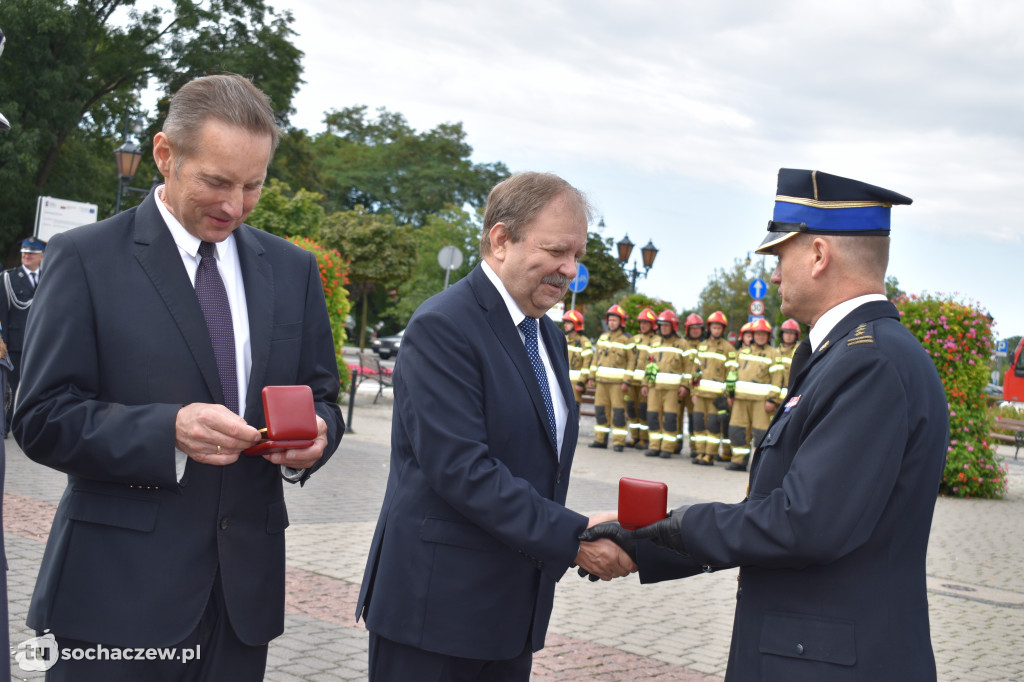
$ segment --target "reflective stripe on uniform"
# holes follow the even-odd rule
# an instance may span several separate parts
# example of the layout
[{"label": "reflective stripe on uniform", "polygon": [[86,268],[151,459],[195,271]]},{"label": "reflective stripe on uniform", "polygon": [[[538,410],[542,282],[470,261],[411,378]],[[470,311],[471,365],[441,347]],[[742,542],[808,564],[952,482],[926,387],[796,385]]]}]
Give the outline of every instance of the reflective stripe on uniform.
[{"label": "reflective stripe on uniform", "polygon": [[596,373],[596,380],[617,381],[622,381],[626,374],[626,370],[622,368],[599,366]]},{"label": "reflective stripe on uniform", "polygon": [[683,375],[679,374],[664,372],[659,372],[656,377],[656,386],[677,386],[681,385],[683,379]]}]

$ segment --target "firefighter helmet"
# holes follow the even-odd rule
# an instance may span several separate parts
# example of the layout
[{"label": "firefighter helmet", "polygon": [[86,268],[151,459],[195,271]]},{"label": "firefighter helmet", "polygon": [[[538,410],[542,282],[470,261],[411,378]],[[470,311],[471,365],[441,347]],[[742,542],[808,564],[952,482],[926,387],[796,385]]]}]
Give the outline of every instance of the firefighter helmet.
[{"label": "firefighter helmet", "polygon": [[703,327],[704,323],[703,317],[696,313],[692,313],[688,315],[685,321],[685,327],[687,330],[692,326],[698,326]]},{"label": "firefighter helmet", "polygon": [[741,324],[740,331],[739,329],[741,335],[749,331],[752,331],[752,324],[749,322],[742,325]]},{"label": "firefighter helmet", "polygon": [[672,310],[666,309],[657,316],[658,323],[665,322],[671,323],[673,331],[677,332],[679,328],[679,318]]},{"label": "firefighter helmet", "polygon": [[565,312],[562,319],[564,323],[566,321],[571,321],[573,324],[576,332],[582,332],[584,325],[584,316],[580,311],[573,309]]},{"label": "firefighter helmet", "polygon": [[800,324],[793,318],[789,318],[782,323],[781,328],[782,332],[790,331],[796,333],[796,338],[800,339],[801,333]]},{"label": "firefighter helmet", "polygon": [[749,322],[750,330],[754,332],[765,332],[770,333],[772,329],[771,325],[767,320],[762,318],[763,319],[758,319],[751,323]]},{"label": "firefighter helmet", "polygon": [[624,322],[628,317],[625,311],[622,306],[617,304],[613,304],[607,311],[605,315],[606,318],[611,315],[619,316],[620,320]]},{"label": "firefighter helmet", "polygon": [[715,311],[709,316],[707,321],[708,325],[714,323],[718,323],[724,326],[724,327],[728,327],[728,322],[726,316],[720,311]]},{"label": "firefighter helmet", "polygon": [[637,317],[638,322],[647,321],[653,324],[657,322],[658,318],[656,314],[652,309],[648,307],[640,311]]}]

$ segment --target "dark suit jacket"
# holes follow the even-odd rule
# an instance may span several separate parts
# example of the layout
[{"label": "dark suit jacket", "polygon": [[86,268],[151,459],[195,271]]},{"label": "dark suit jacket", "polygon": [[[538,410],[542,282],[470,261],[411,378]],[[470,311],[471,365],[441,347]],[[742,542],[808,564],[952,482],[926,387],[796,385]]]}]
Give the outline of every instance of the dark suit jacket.
[{"label": "dark suit jacket", "polygon": [[[175,417],[183,404],[223,401],[213,350],[202,312],[176,246],[150,195],[139,207],[98,223],[56,235],[47,246],[47,276],[41,280],[27,328],[22,380],[13,433],[29,458],[68,474],[68,484],[54,518],[28,617],[29,626],[74,639],[128,646],[168,646],[181,641],[196,627],[219,569],[231,623],[243,643],[263,644],[283,631],[286,514],[280,468],[259,457],[243,457],[228,467],[201,465],[189,459],[180,485],[175,476]],[[322,465],[338,445],[344,426],[336,401],[339,385],[333,341],[315,257],[276,237],[244,225],[235,232],[248,309],[252,361],[244,418],[255,427],[264,423],[260,389],[266,385],[308,384],[312,388],[318,413],[328,424],[328,443]]]},{"label": "dark suit jacket", "polygon": [[446,655],[500,661],[543,646],[556,583],[573,561],[578,549],[577,535],[586,527],[587,518],[564,507],[578,428],[568,370],[565,337],[550,319],[541,319],[542,336],[569,412],[560,457],[546,425],[546,413],[537,378],[503,300],[479,265],[469,276],[421,305],[408,325],[393,378],[395,398],[390,476],[364,576],[355,617],[365,616],[368,629],[388,639]]},{"label": "dark suit jacket", "polygon": [[682,536],[690,557],[670,559],[647,543],[638,549],[641,581],[651,583],[701,570],[740,566],[740,579],[727,678],[739,680],[928,680],[937,676],[930,641],[924,558],[948,440],[948,412],[945,396],[933,363],[918,341],[904,328],[892,303],[872,302],[858,307],[836,326],[800,372],[754,457],[749,498],[738,504],[711,503],[691,506],[684,512]]}]

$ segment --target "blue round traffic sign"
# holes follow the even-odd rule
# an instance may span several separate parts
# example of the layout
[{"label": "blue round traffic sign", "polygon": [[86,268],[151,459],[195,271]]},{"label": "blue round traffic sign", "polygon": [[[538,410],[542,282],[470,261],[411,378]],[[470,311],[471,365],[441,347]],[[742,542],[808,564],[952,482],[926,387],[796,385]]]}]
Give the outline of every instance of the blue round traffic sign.
[{"label": "blue round traffic sign", "polygon": [[756,278],[750,282],[748,292],[751,297],[756,300],[764,298],[768,291],[768,284],[762,279]]},{"label": "blue round traffic sign", "polygon": [[569,290],[575,293],[581,293],[587,286],[589,278],[589,273],[585,265],[578,263],[577,266],[577,276],[569,285]]}]

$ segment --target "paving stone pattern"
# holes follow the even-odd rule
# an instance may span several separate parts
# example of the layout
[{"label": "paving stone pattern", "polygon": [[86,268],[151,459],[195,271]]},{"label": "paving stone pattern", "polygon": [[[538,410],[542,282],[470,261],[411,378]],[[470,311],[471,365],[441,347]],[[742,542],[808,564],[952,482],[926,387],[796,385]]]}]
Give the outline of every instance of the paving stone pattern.
[{"label": "paving stone pattern", "polygon": [[[388,474],[391,410],[390,390],[373,406],[374,390],[366,384],[355,397],[353,427],[330,462],[303,488],[288,485],[286,493],[291,524],[288,530],[286,632],[269,646],[267,679],[281,682],[366,680],[368,632],[353,618],[359,585]],[[578,680],[627,681],[638,680],[713,681],[724,677],[734,608],[736,570],[641,587],[635,576],[614,582],[593,584],[568,571],[558,587],[546,648],[534,656],[533,681]],[[927,564],[931,626],[940,680],[1024,682],[1024,590],[1018,582],[1024,572],[1024,461],[1013,461],[1011,449],[1006,449],[1011,480],[1010,493],[1003,501],[938,499]],[[586,448],[592,437],[593,419],[584,417],[567,504],[585,514],[616,508],[618,478],[628,476],[666,481],[672,506],[712,500],[737,501],[743,498],[747,477],[722,467],[691,467],[688,456],[648,459],[635,449],[621,453]],[[50,523],[65,482],[64,476],[29,461],[12,440],[8,439],[4,521],[8,565],[11,647],[33,635],[23,624]],[[12,674],[15,680],[41,680],[44,674],[23,672],[12,660]]]}]

